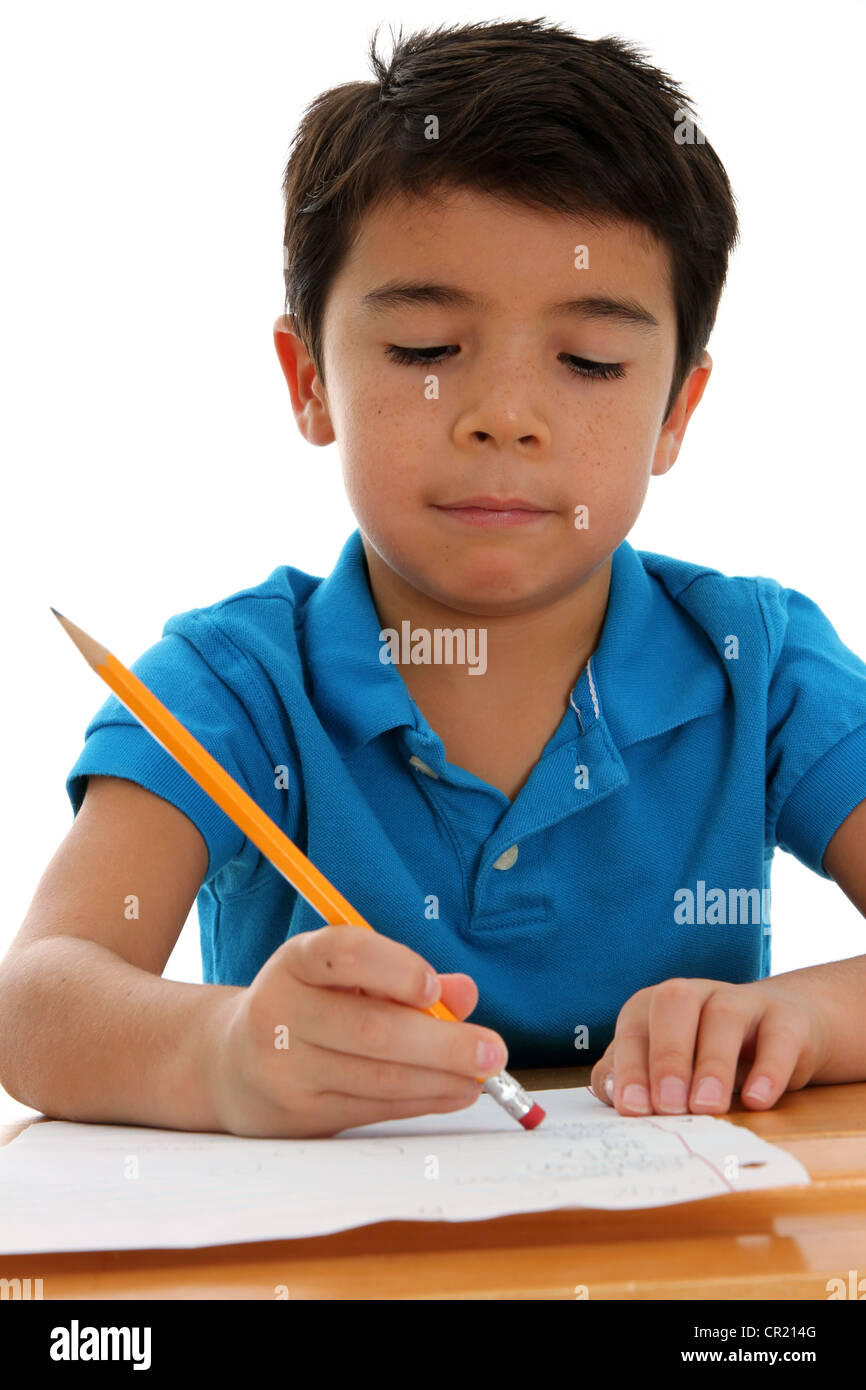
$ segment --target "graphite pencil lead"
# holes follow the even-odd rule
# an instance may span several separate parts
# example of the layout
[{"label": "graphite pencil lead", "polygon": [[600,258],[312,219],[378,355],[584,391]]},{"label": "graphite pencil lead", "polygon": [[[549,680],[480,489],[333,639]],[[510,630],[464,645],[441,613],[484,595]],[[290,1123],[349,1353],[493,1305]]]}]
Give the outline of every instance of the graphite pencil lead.
[{"label": "graphite pencil lead", "polygon": [[94,670],[105,664],[109,655],[108,650],[67,618],[52,608],[55,615],[73,642]]}]

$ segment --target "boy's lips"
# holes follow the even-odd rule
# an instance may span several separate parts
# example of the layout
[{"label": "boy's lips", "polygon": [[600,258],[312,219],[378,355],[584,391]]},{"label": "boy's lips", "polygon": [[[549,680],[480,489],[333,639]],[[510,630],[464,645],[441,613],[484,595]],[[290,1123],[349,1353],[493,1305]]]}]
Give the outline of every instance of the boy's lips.
[{"label": "boy's lips", "polygon": [[506,526],[529,525],[539,522],[552,512],[524,498],[497,498],[490,496],[478,496],[447,504],[435,504],[437,509],[458,522],[477,526],[502,528]]},{"label": "boy's lips", "polygon": [[448,504],[438,504],[441,509],[450,510],[456,508],[479,508],[497,511],[519,510],[532,511],[545,511],[548,510],[526,499],[515,497],[500,499],[487,495],[478,495],[459,500]]}]

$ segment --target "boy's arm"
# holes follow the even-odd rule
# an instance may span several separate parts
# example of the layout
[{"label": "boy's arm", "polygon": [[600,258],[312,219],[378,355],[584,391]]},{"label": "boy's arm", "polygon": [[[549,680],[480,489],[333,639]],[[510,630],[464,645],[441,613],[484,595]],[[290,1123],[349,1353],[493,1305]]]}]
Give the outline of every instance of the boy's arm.
[{"label": "boy's arm", "polygon": [[[763,987],[787,992],[801,990],[811,997],[823,1000],[830,1023],[830,1046],[828,1059],[814,1074],[811,1081],[821,1084],[846,1083],[866,1080],[866,954],[778,974],[760,982]],[[829,842],[822,861],[823,867],[866,918],[866,799],[846,817]]]},{"label": "boy's arm", "polygon": [[[831,1008],[832,1030],[831,1054],[826,1065],[813,1077],[816,1082],[830,1083],[866,1080],[866,954],[789,973],[769,979],[790,982],[824,994]],[[829,841],[821,864],[862,914],[866,918],[866,799],[852,810]]]},{"label": "boy's arm", "polygon": [[862,914],[866,917],[866,800],[860,802],[841,824],[830,840],[823,858],[823,867],[833,878]]},{"label": "boy's arm", "polygon": [[0,1084],[19,1101],[56,1118],[197,1130],[219,1130],[211,1095],[211,1064],[228,1001],[239,988],[167,981],[160,978],[206,872],[209,852],[197,827],[172,804],[126,779],[93,776],[73,825],[43,874],[24,922],[0,966]]}]

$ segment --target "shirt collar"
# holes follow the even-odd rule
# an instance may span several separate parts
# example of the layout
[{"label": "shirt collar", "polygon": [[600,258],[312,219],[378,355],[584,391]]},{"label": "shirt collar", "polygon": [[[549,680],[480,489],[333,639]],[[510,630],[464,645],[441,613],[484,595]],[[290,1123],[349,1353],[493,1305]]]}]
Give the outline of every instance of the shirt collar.
[{"label": "shirt collar", "polygon": [[[590,662],[598,711],[583,701],[584,722],[603,719],[618,749],[660,734],[721,707],[728,685],[718,656],[707,635],[670,595],[660,578],[648,572],[639,553],[624,539],[612,555],[609,599],[600,640]],[[429,729],[396,665],[379,661],[381,622],[373,601],[360,531],[356,529],[345,542],[332,573],[318,584],[306,604],[304,624],[304,654],[315,711],[344,757],[389,729],[404,725]],[[586,685],[586,666],[571,693]]]},{"label": "shirt collar", "polygon": [[[680,571],[682,564],[669,558],[635,550],[625,539],[613,553],[608,607],[599,643],[590,660],[601,714],[618,749],[651,738],[720,708],[727,696],[728,684],[722,661],[704,628],[679,604],[656,571]],[[652,571],[643,561],[650,560]]]}]

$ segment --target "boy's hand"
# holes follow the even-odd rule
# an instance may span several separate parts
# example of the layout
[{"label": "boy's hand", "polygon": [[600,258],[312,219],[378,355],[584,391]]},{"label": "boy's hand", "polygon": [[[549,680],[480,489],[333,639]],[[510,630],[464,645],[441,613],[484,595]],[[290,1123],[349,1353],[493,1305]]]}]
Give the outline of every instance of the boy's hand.
[{"label": "boy's hand", "polygon": [[675,978],[634,993],[620,1010],[613,1040],[590,1074],[594,1094],[624,1115],[694,1113],[720,1114],[728,1111],[733,1090],[739,1089],[744,1106],[759,1110],[770,1108],[786,1090],[801,1089],[824,1066],[830,1050],[831,1023],[827,1001],[803,988],[794,989],[771,979],[744,984],[697,978]]},{"label": "boy's hand", "polygon": [[[327,1137],[352,1126],[464,1108],[476,1100],[482,1087],[475,1078],[495,1075],[506,1065],[507,1049],[499,1034],[481,1026],[440,1020],[421,1011],[438,997],[461,1021],[476,1007],[479,992],[470,977],[462,974],[436,975],[442,992],[424,999],[425,982],[432,967],[412,949],[364,927],[329,925],[291,938],[274,952],[248,988],[230,994],[217,1018],[213,1065],[206,1079],[222,1129],[239,1135],[269,1137]],[[476,1054],[480,1043],[499,1044],[499,1056],[483,1064]]]}]

